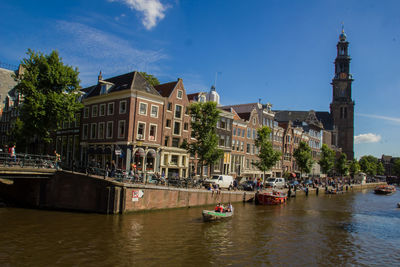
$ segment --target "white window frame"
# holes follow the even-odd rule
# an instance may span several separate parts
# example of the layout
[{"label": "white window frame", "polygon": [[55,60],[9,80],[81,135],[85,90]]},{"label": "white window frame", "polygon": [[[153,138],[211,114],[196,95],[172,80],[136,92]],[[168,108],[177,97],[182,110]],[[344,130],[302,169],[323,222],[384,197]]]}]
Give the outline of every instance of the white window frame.
[{"label": "white window frame", "polygon": [[[88,139],[89,131],[89,125],[87,124],[83,124],[82,133],[82,140],[86,140]],[[86,136],[85,133],[85,127],[86,129]]]},{"label": "white window frame", "polygon": [[[148,103],[143,102],[139,102],[139,114],[145,116],[147,115]],[[142,104],[146,106],[145,111],[144,115],[141,111],[141,108]]]},{"label": "white window frame", "polygon": [[[154,118],[158,118],[159,110],[159,106],[155,105],[151,105],[150,116]],[[153,108],[156,108],[157,112],[156,111],[156,115],[153,115]]]},{"label": "white window frame", "polygon": [[[113,137],[113,132],[114,128],[113,123],[115,122],[111,121],[107,121],[106,128],[106,139],[112,139]],[[111,133],[109,136],[108,128],[109,130],[109,126],[111,123],[111,127],[112,131],[111,129]]]},{"label": "white window frame", "polygon": [[[127,100],[123,100],[119,102],[119,114],[126,114],[127,110]],[[125,106],[125,110],[121,110],[122,105],[123,106],[122,104],[126,105]]]},{"label": "white window frame", "polygon": [[[126,126],[126,121],[124,120],[119,120],[118,123],[118,134],[117,138],[121,139],[125,138]],[[120,126],[122,122],[124,126],[124,131],[122,136],[121,137]]]},{"label": "white window frame", "polygon": [[[178,104],[175,104],[174,114],[173,114],[175,119],[182,119],[183,113],[183,106]],[[176,117],[176,114],[177,106],[180,106],[181,110],[181,116],[180,117]]]},{"label": "white window frame", "polygon": [[[187,132],[189,129],[189,123],[188,122],[184,122],[183,125],[183,129],[182,127],[183,131]],[[185,125],[187,125],[187,129],[185,131]]]},{"label": "white window frame", "polygon": [[84,110],[83,114],[83,118],[89,118],[89,107],[85,107]]},{"label": "white window frame", "polygon": [[[103,122],[99,122],[98,131],[98,139],[104,139],[105,133],[104,135],[105,131],[105,123]],[[101,133],[100,129],[102,125],[103,126],[103,130]]]},{"label": "white window frame", "polygon": [[[172,134],[176,136],[181,136],[181,131],[182,127],[180,126],[182,126],[180,121],[174,121],[173,124],[173,129]],[[179,123],[180,127],[179,125],[179,134],[175,134],[175,123]]]},{"label": "white window frame", "polygon": [[[146,122],[138,121],[137,127],[136,136],[138,140],[145,140],[146,126]],[[142,137],[139,137],[139,125],[142,124],[144,125],[143,133]]]},{"label": "white window frame", "polygon": [[[166,119],[166,123],[165,128],[171,129],[172,127],[172,120],[170,119]],[[167,126],[167,121],[169,120],[171,124],[169,125],[171,126]]]},{"label": "white window frame", "polygon": [[[106,108],[106,104],[100,104],[99,109],[99,116],[105,116],[106,114],[106,110],[107,112]],[[103,106],[103,109],[104,107],[103,114],[101,111]]]},{"label": "white window frame", "polygon": [[[156,141],[157,139],[157,124],[154,124],[150,123],[149,126],[148,140],[150,141]],[[152,140],[151,137],[150,133],[152,125],[153,127],[154,125],[155,129],[154,139]]]},{"label": "white window frame", "polygon": [[[90,126],[90,138],[91,140],[96,139],[97,139],[97,133],[98,135],[97,128],[97,123],[91,123]],[[93,137],[93,132],[94,132],[95,133]],[[94,131],[93,131],[93,127],[94,127]]]},{"label": "white window frame", "polygon": [[92,117],[97,117],[98,115],[98,105],[93,105],[92,108],[91,112],[92,110]]},{"label": "white window frame", "polygon": [[[107,115],[114,115],[115,111],[115,107],[114,102],[110,102],[112,103],[108,103],[107,106]],[[112,114],[110,111],[110,106],[112,106]]]},{"label": "white window frame", "polygon": [[182,99],[183,95],[183,91],[182,90],[178,90],[177,93],[177,97],[178,99]]}]

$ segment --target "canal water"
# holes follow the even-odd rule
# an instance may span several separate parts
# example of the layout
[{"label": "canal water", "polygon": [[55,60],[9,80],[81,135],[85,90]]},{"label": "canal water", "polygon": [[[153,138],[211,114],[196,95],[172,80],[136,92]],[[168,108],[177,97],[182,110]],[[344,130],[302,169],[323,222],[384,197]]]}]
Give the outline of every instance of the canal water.
[{"label": "canal water", "polygon": [[395,206],[400,200],[400,192],[388,196],[374,195],[371,190],[365,191],[340,195],[324,195],[292,198],[287,204],[279,206],[256,206],[251,203],[235,203],[235,214],[232,219],[224,222],[203,223],[201,216],[202,208],[179,209],[122,215],[106,215],[33,210],[14,208],[0,208],[0,266],[212,266],[266,266],[271,265],[286,266],[347,265],[368,266],[400,266],[400,210]]}]

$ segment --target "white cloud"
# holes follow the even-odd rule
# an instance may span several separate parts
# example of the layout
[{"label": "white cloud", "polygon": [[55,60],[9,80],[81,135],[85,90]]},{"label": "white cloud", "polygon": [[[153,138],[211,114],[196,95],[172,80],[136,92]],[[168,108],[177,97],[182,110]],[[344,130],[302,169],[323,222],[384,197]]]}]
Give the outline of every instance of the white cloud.
[{"label": "white cloud", "polygon": [[62,21],[57,21],[56,25],[57,33],[52,36],[57,40],[55,46],[59,49],[64,58],[68,60],[68,64],[79,67],[80,75],[83,83],[89,83],[89,76],[94,80],[101,69],[105,77],[109,77],[112,75],[121,74],[135,70],[151,72],[153,73],[159,70],[156,63],[168,57],[162,51],[146,50],[142,50],[134,47],[132,43],[113,34],[108,33],[86,25],[81,23]]},{"label": "white cloud", "polygon": [[355,144],[368,143],[376,143],[380,141],[382,136],[371,133],[366,133],[368,134],[361,134],[354,137]]},{"label": "white cloud", "polygon": [[373,118],[378,119],[385,120],[397,123],[400,123],[400,118],[396,117],[391,117],[378,115],[368,114],[358,113],[357,115],[365,117]]},{"label": "white cloud", "polygon": [[109,0],[112,2],[117,1],[122,2],[127,5],[130,9],[135,10],[142,12],[144,17],[142,18],[142,22],[145,27],[145,28],[149,30],[157,25],[157,23],[165,17],[165,12],[167,8],[168,7],[164,5],[158,0]]}]

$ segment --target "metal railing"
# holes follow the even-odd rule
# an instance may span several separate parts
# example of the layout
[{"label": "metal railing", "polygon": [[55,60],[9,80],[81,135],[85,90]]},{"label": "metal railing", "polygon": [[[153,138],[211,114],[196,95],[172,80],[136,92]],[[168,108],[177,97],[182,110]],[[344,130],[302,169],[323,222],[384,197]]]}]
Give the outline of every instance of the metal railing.
[{"label": "metal railing", "polygon": [[15,156],[11,156],[11,154],[4,152],[0,152],[0,166],[5,167],[17,167],[22,168],[26,167],[37,168],[49,168],[56,169],[57,167],[56,160],[56,156],[46,155],[40,155],[20,153],[16,153]]}]

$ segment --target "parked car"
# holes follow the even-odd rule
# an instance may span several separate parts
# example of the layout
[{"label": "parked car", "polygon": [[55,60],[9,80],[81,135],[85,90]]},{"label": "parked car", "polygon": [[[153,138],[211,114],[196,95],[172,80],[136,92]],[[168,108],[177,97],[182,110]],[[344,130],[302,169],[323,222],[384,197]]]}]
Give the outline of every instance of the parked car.
[{"label": "parked car", "polygon": [[287,182],[287,186],[296,187],[294,186],[298,187],[299,186],[299,182],[295,180],[293,181],[291,181]]},{"label": "parked car", "polygon": [[284,188],[286,183],[284,178],[278,177],[276,178],[268,178],[266,182],[266,186],[268,187],[279,188]]},{"label": "parked car", "polygon": [[247,191],[253,191],[254,189],[254,182],[252,181],[247,180],[240,184],[239,189]]},{"label": "parked car", "polygon": [[228,175],[215,175],[210,179],[206,179],[203,183],[203,185],[207,188],[208,188],[210,184],[216,184],[220,187],[218,188],[230,188],[233,184],[233,177]]}]

